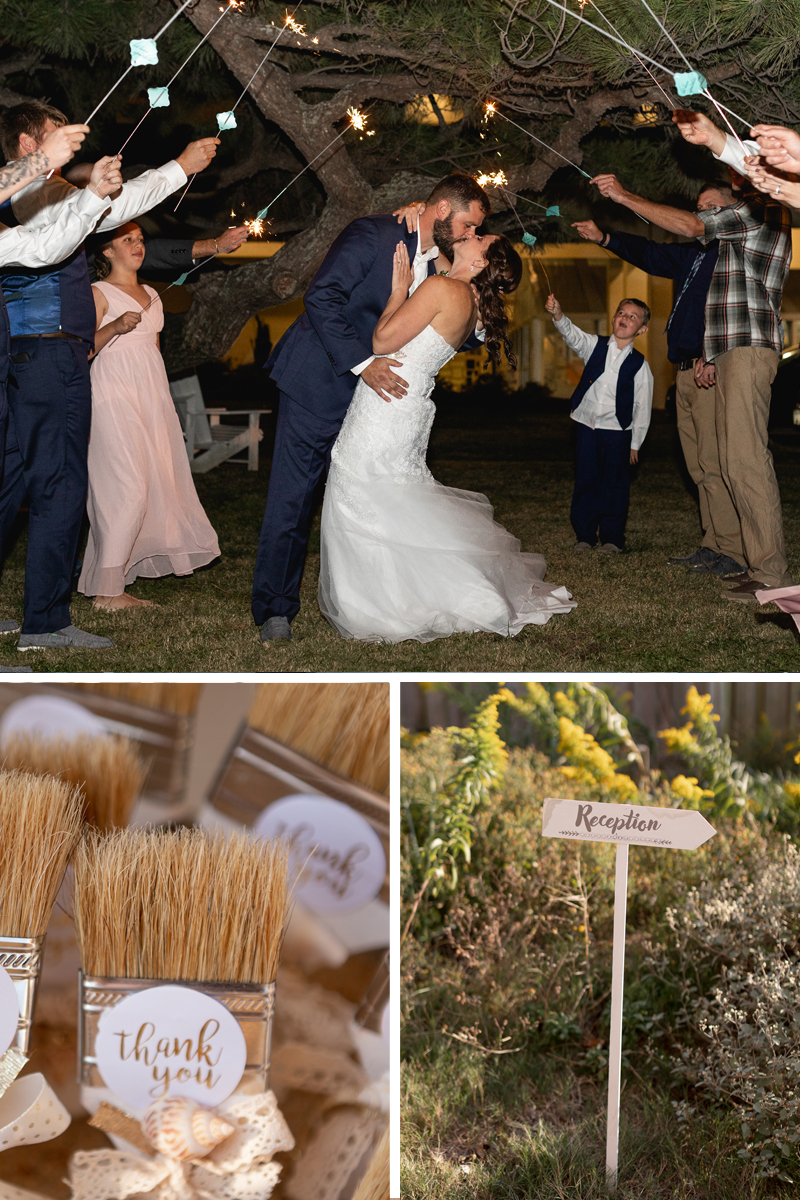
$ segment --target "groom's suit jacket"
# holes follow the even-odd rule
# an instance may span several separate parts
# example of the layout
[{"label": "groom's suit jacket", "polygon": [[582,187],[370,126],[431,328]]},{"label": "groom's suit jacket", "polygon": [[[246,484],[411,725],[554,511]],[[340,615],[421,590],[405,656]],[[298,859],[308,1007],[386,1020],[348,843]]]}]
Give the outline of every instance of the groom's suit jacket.
[{"label": "groom's suit jacket", "polygon": [[[281,338],[265,365],[281,391],[315,414],[330,421],[343,420],[359,378],[350,370],[372,356],[372,334],[391,293],[393,251],[399,241],[405,241],[412,263],[419,239],[391,215],[376,215],[356,219],[337,237],[304,296],[305,311]],[[436,272],[433,261],[428,264],[429,275]]]}]

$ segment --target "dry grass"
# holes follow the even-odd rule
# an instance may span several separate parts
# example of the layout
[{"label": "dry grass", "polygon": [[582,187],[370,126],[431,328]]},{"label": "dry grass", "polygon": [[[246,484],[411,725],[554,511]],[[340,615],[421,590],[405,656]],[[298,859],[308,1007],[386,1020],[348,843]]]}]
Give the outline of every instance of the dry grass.
[{"label": "dry grass", "polygon": [[252,727],[288,745],[332,770],[386,795],[389,787],[389,686],[385,683],[310,683],[262,683],[250,711],[249,722]]},{"label": "dry grass", "polygon": [[287,909],[287,849],[281,841],[263,842],[244,834],[228,836],[183,828],[175,831],[127,829],[103,835],[91,830],[82,842],[75,857],[73,907],[83,972],[95,976],[246,983],[272,983],[276,974]]},{"label": "dry grass", "polygon": [[[529,626],[511,640],[490,634],[461,634],[422,645],[413,641],[394,645],[346,641],[321,617],[316,598],[319,567],[319,518],[313,521],[299,614],[293,623],[293,641],[262,645],[250,612],[253,569],[269,479],[267,437],[262,470],[253,474],[228,465],[195,478],[199,496],[219,536],[223,559],[187,578],[138,579],[131,589],[135,595],[158,602],[162,608],[98,612],[84,596],[72,595],[72,619],[77,626],[115,639],[116,648],[104,651],[49,651],[20,657],[11,638],[0,643],[0,664],[29,665],[41,672],[340,672],[479,673],[502,679],[510,672],[800,672],[800,639],[789,616],[751,604],[730,604],[715,577],[694,575],[666,563],[669,556],[694,551],[701,538],[696,501],[686,483],[674,428],[663,413],[657,413],[633,476],[628,554],[574,554],[569,509],[573,480],[572,424],[566,410],[555,415],[532,402],[488,395],[480,405],[440,397],[428,461],[435,476],[446,485],[485,493],[495,507],[496,518],[521,540],[524,549],[542,552],[548,564],[547,580],[569,587],[579,606],[541,626]],[[790,571],[800,579],[800,480],[797,450],[785,442],[772,446],[781,493]],[[21,616],[26,539],[24,532],[4,562],[2,617]]]},{"label": "dry grass", "polygon": [[146,765],[129,739],[109,736],[95,737],[85,735],[74,738],[57,737],[45,738],[32,734],[15,734],[4,743],[3,751],[5,768],[24,770],[39,776],[50,775],[82,789],[86,821],[105,831],[126,825],[135,802],[142,788],[146,774]]},{"label": "dry grass", "polygon": [[83,821],[83,800],[79,789],[48,776],[40,777],[18,771],[1,771],[0,776],[0,934],[4,937],[37,937],[44,935],[64,872],[80,838]]}]

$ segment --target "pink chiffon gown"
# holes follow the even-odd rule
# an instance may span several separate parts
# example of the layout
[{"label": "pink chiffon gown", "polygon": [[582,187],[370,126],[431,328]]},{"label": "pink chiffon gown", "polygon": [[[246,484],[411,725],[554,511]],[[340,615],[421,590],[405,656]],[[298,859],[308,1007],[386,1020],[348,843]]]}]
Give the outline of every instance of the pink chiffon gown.
[{"label": "pink chiffon gown", "polygon": [[[157,301],[143,313],[141,323],[133,330],[109,342],[91,363],[92,417],[88,457],[89,488],[87,502],[90,530],[78,590],[86,595],[116,596],[139,576],[188,575],[220,555],[217,538],[196,494],[180,425],[156,337],[164,325],[163,308],[155,290],[146,286],[147,293]],[[136,301],[110,282],[97,282],[109,305],[101,327],[138,307]]]}]

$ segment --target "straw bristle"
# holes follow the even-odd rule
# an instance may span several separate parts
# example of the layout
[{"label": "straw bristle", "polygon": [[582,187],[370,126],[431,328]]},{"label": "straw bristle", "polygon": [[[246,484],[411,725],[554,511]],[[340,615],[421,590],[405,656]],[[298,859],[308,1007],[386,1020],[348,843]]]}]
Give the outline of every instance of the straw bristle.
[{"label": "straw bristle", "polygon": [[75,684],[69,686],[75,689],[127,700],[152,708],[170,712],[176,715],[189,715],[195,712],[199,701],[201,683],[171,683],[165,682],[131,683],[107,683]]},{"label": "straw bristle", "polygon": [[250,726],[280,741],[332,770],[388,796],[389,783],[389,683],[274,683],[261,684],[248,716]]},{"label": "straw bristle", "polygon": [[389,1200],[390,1174],[389,1132],[387,1128],[371,1160],[367,1170],[354,1196],[354,1200]]},{"label": "straw bristle", "polygon": [[38,775],[51,775],[82,788],[85,806],[85,819],[104,831],[127,824],[133,805],[142,788],[146,772],[145,765],[133,745],[128,739],[109,736],[45,737],[35,734],[13,734],[5,741],[2,755],[6,769],[22,769]]},{"label": "straw bristle", "polygon": [[80,838],[82,826],[83,800],[79,789],[49,776],[38,776],[18,771],[0,771],[0,935],[4,937],[36,937],[44,935],[64,872]]},{"label": "straw bristle", "polygon": [[286,916],[288,851],[284,842],[256,840],[244,833],[227,836],[195,829],[126,829],[105,836],[90,830],[75,856],[73,909],[83,971],[92,976],[254,983],[269,983],[275,979]]}]

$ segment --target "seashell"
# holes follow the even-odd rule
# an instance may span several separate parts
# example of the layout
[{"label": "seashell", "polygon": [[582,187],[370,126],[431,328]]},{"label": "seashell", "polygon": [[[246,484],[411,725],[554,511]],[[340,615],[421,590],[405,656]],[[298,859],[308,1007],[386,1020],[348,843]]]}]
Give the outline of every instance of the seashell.
[{"label": "seashell", "polygon": [[182,1160],[203,1157],[234,1132],[234,1127],[220,1117],[211,1109],[205,1108],[187,1097],[179,1096],[168,1096],[154,1102],[146,1109],[141,1123],[143,1132],[150,1143],[157,1151],[172,1159]]}]

